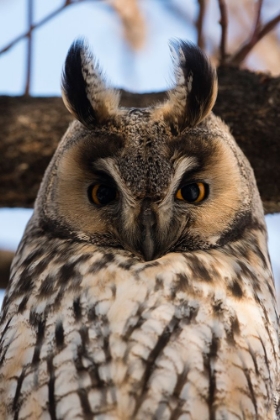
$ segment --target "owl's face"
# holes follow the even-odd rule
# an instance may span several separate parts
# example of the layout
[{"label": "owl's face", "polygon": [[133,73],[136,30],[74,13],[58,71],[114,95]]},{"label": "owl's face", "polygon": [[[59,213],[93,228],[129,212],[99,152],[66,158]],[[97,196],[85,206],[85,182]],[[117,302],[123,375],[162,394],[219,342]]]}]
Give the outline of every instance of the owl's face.
[{"label": "owl's face", "polygon": [[[147,260],[152,260],[172,251],[184,251],[217,247],[240,236],[252,217],[251,209],[252,185],[247,179],[248,168],[244,168],[242,156],[224,124],[210,112],[216,97],[216,81],[215,74],[204,56],[194,47],[184,44],[178,47],[180,62],[177,72],[177,86],[171,91],[167,102],[159,106],[143,109],[124,109],[118,107],[117,94],[105,88],[100,75],[92,64],[87,48],[75,43],[67,57],[64,80],[64,99],[68,107],[80,121],[76,121],[72,124],[58,150],[41,189],[37,205],[41,208],[41,222],[64,236],[72,236],[98,244],[123,248]],[[184,86],[181,78],[184,74]]]}]

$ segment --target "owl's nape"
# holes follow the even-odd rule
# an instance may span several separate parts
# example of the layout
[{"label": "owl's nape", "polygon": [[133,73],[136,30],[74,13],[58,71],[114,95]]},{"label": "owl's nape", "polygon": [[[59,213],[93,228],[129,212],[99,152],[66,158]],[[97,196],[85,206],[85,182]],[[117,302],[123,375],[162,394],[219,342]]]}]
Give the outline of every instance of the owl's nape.
[{"label": "owl's nape", "polygon": [[171,48],[175,69],[175,85],[169,90],[166,101],[147,108],[124,108],[119,105],[119,92],[108,87],[88,47],[79,40],[69,50],[63,76],[63,96],[65,104],[75,118],[63,138],[44,176],[31,218],[15,256],[0,319],[0,420],[74,419],[125,420],[278,420],[280,409],[279,322],[274,285],[267,248],[267,238],[262,206],[252,169],[225,124],[211,112],[217,93],[216,75],[204,54],[196,47],[185,42],[173,43]]}]

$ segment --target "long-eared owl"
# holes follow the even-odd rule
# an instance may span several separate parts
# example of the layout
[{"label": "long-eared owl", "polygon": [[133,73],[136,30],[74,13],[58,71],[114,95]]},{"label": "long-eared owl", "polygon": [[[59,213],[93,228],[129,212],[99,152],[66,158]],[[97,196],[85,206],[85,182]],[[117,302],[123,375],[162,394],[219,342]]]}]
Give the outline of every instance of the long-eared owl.
[{"label": "long-eared owl", "polygon": [[146,420],[276,420],[279,412],[279,353],[278,320],[274,285],[267,248],[267,235],[261,202],[252,169],[224,123],[211,112],[217,95],[217,74],[198,47],[182,41],[171,44],[175,81],[164,102],[145,108],[124,108],[119,105],[120,93],[107,85],[99,67],[85,42],[77,41],[71,47],[66,59],[62,83],[63,98],[66,106],[75,118],[60,143],[41,184],[32,218],[28,224],[14,260],[1,314],[0,340],[0,419],[17,420],[49,419]]}]

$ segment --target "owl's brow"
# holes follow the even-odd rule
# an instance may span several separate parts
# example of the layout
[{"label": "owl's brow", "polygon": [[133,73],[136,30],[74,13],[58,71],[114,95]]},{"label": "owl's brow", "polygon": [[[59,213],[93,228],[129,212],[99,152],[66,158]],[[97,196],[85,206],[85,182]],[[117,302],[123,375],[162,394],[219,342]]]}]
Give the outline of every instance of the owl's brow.
[{"label": "owl's brow", "polygon": [[196,158],[192,156],[193,157],[184,157],[180,159],[178,159],[174,168],[174,175],[172,178],[166,194],[165,198],[160,205],[164,205],[171,195],[173,195],[176,190],[181,182],[182,178],[186,172],[190,172],[193,171],[199,167],[198,162]]},{"label": "owl's brow", "polygon": [[198,161],[196,157],[192,156],[193,157],[184,157],[178,160],[174,169],[175,170],[171,185],[173,184],[176,188],[179,185],[184,175],[188,173],[189,174],[193,172],[198,169],[199,169],[199,165]]},{"label": "owl's brow", "polygon": [[107,158],[100,158],[93,162],[92,167],[93,170],[97,172],[102,172],[112,177],[113,178],[115,178],[115,175],[118,170],[115,164],[113,159],[109,157]]},{"label": "owl's brow", "polygon": [[135,202],[133,198],[132,195],[128,194],[128,191],[122,178],[119,171],[118,166],[117,168],[116,163],[113,158],[107,157],[109,158],[101,158],[97,160],[94,164],[93,169],[100,172],[104,172],[114,180],[118,187],[121,191],[123,195],[133,208]]}]

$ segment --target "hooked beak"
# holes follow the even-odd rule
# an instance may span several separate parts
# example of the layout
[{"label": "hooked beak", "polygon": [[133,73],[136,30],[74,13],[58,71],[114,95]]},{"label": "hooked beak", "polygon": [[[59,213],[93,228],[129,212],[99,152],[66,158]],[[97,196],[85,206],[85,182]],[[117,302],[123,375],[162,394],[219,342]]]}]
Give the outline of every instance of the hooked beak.
[{"label": "hooked beak", "polygon": [[149,261],[155,258],[154,257],[156,252],[156,236],[155,232],[156,228],[156,218],[155,214],[150,205],[150,201],[151,200],[147,199],[143,201],[139,219],[140,223],[141,235],[141,243],[140,247],[146,261]]}]

